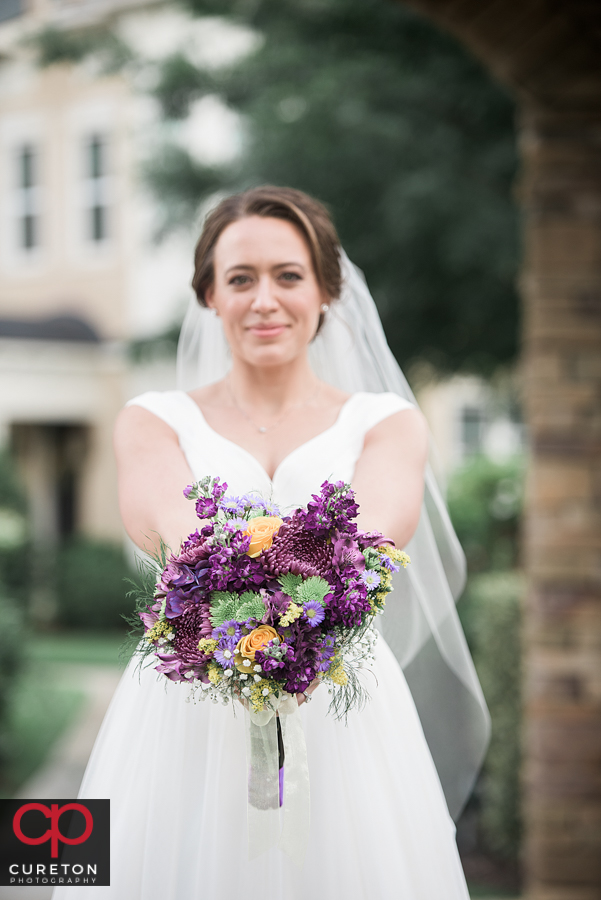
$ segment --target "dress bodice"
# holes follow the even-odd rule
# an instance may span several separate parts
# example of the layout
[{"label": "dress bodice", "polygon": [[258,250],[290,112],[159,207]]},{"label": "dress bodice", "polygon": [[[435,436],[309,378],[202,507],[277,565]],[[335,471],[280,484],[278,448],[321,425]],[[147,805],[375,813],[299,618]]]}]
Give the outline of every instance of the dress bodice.
[{"label": "dress bodice", "polygon": [[284,458],[271,479],[260,463],[250,452],[216,432],[206,421],[198,404],[185,391],[147,392],[129,401],[128,405],[140,405],[166,422],[178,436],[179,443],[195,479],[208,475],[218,476],[228,484],[228,492],[236,495],[256,490],[266,499],[271,499],[284,511],[306,504],[325,479],[351,482],[356,464],[361,454],[366,433],[382,420],[399,411],[413,407],[410,402],[393,393],[355,393],[346,401],[333,425],[296,448]]}]

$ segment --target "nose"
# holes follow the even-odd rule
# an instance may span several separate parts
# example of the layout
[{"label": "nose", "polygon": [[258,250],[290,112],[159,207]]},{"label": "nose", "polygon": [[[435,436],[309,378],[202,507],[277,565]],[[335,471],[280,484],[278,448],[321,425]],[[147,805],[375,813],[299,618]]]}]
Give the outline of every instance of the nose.
[{"label": "nose", "polygon": [[251,310],[265,315],[278,309],[278,302],[275,293],[275,287],[270,276],[266,274],[259,278],[256,292],[251,305]]}]

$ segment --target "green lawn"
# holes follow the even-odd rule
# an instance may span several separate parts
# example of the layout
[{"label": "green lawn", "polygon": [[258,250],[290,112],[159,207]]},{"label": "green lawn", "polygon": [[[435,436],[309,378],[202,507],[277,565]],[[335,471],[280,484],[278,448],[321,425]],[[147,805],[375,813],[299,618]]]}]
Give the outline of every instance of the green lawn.
[{"label": "green lawn", "polygon": [[52,674],[46,666],[32,664],[18,678],[10,701],[3,744],[3,749],[8,761],[3,771],[3,780],[0,790],[0,797],[10,797],[41,766],[52,747],[65,728],[69,725],[81,707],[85,696],[83,692],[73,688],[66,688],[55,683]]},{"label": "green lawn", "polygon": [[128,655],[124,633],[119,632],[90,633],[86,632],[30,633],[26,639],[25,666],[17,678],[9,703],[8,717],[0,749],[8,763],[3,767],[0,797],[9,797],[42,765],[56,741],[77,715],[85,699],[85,693],[75,685],[65,685],[64,664],[125,667]]},{"label": "green lawn", "polygon": [[64,632],[31,635],[28,641],[28,656],[32,661],[44,663],[73,663],[95,665],[107,665],[124,667],[131,652],[127,645],[126,636],[120,632],[88,632],[70,631]]}]

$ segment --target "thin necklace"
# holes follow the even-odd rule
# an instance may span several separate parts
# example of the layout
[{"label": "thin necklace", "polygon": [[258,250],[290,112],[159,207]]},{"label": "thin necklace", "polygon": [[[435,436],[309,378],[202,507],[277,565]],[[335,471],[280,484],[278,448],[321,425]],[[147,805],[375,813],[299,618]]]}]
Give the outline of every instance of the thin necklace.
[{"label": "thin necklace", "polygon": [[302,408],[303,406],[307,406],[317,398],[321,387],[321,382],[317,381],[316,389],[311,397],[303,403],[296,404],[288,408],[276,422],[270,425],[259,425],[241,408],[236,399],[231,388],[229,373],[225,381],[227,389],[235,408],[244,418],[248,420],[259,433],[265,434],[277,428],[281,423],[293,410]]}]

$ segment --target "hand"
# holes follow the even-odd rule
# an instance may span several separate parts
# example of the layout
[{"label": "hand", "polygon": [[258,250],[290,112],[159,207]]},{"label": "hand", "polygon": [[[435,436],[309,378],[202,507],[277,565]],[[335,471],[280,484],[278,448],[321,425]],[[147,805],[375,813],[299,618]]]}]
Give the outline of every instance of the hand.
[{"label": "hand", "polygon": [[[320,684],[320,678],[315,678],[311,683],[306,690],[307,695],[311,695]],[[299,706],[305,703],[306,699],[304,693],[296,693],[298,704]]]}]

